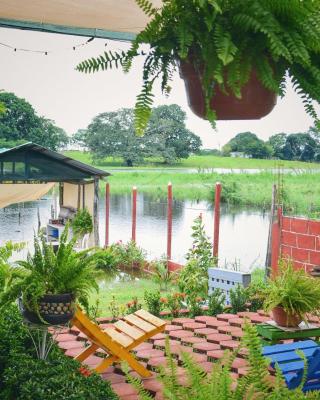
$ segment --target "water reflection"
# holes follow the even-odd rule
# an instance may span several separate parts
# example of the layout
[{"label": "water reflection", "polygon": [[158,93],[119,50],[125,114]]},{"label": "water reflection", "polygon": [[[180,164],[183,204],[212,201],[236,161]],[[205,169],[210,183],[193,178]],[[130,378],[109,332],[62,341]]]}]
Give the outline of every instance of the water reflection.
[{"label": "water reflection", "polygon": [[[241,268],[246,270],[254,266],[260,266],[264,264],[267,242],[269,218],[268,214],[255,209],[231,209],[223,206],[221,215],[219,257],[221,265],[233,263],[240,264]],[[8,240],[12,240],[16,242],[27,242],[31,248],[34,231],[38,225],[37,213],[39,209],[41,225],[45,225],[51,214],[51,206],[57,201],[52,197],[46,197],[45,199],[18,205],[13,205],[4,209],[0,209],[0,244]],[[166,201],[139,193],[138,197],[137,210],[137,243],[148,251],[148,258],[159,257],[166,252],[167,222],[167,214]],[[205,201],[194,202],[187,200],[173,202],[173,231],[172,254],[174,260],[178,262],[184,262],[184,257],[187,251],[192,245],[191,228],[193,220],[201,213],[206,229],[207,234],[212,238],[213,234],[213,206]],[[119,240],[126,241],[130,240],[131,234],[131,195],[112,195],[110,207],[110,241],[115,242]],[[100,229],[100,239],[102,244],[104,243],[105,221],[105,213],[104,209],[105,199],[101,196],[99,213]]]}]

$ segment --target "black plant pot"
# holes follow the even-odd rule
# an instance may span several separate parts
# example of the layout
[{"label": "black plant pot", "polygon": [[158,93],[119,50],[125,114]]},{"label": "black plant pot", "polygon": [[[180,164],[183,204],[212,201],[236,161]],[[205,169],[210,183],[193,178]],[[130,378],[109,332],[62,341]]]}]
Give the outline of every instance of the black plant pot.
[{"label": "black plant pot", "polygon": [[66,293],[68,294],[52,294],[44,295],[39,301],[39,312],[41,319],[36,312],[28,310],[24,305],[21,298],[19,300],[19,308],[21,313],[26,320],[32,323],[37,324],[42,324],[46,323],[52,325],[61,325],[65,324],[70,321],[73,317],[75,312],[74,297],[72,294]]}]

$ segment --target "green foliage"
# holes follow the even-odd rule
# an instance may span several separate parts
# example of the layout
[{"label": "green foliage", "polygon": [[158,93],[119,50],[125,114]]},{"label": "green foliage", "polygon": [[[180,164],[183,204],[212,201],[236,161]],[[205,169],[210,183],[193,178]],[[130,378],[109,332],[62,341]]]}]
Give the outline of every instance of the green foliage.
[{"label": "green foliage", "polygon": [[216,265],[217,261],[212,254],[212,244],[206,234],[202,220],[201,215],[194,220],[192,227],[192,233],[191,235],[193,239],[192,249],[191,247],[186,255],[186,259],[189,260],[193,259],[197,260],[199,267],[205,271],[207,271],[207,269]]},{"label": "green foliage", "polygon": [[279,273],[272,279],[268,279],[268,284],[264,292],[265,298],[264,306],[265,310],[269,312],[276,306],[280,306],[290,315],[297,315],[306,322],[306,314],[309,313],[320,315],[320,284],[319,280],[312,277],[302,269],[294,270],[291,260],[281,260]]},{"label": "green foliage", "polygon": [[90,233],[93,231],[93,225],[92,218],[87,208],[85,208],[77,211],[71,223],[71,228],[72,226],[73,233],[79,237],[83,237],[85,234]]},{"label": "green foliage", "polygon": [[110,248],[113,255],[116,267],[142,269],[144,266],[146,257],[146,253],[143,249],[136,245],[135,241],[130,241],[126,243],[122,243],[122,240],[116,243],[111,245]]},{"label": "green foliage", "polygon": [[117,321],[124,312],[124,308],[117,303],[115,297],[116,296],[112,296],[112,299],[109,304],[108,308],[110,312],[112,319],[112,321]]},{"label": "green foliage", "polygon": [[159,260],[154,260],[152,261],[150,266],[152,270],[153,274],[152,277],[153,279],[159,286],[160,291],[167,291],[169,287],[172,283],[174,279],[175,275],[175,274],[170,272],[167,265],[167,260],[165,257]]},{"label": "green foliage", "polygon": [[161,302],[161,298],[160,291],[146,291],[144,294],[144,299],[147,305],[148,311],[152,314],[156,316],[159,316],[161,311],[163,307],[163,303]]},{"label": "green foliage", "polygon": [[191,258],[180,272],[178,278],[178,282],[179,290],[187,295],[190,299],[195,298],[199,296],[206,298],[208,291],[208,271],[200,267],[198,260]]},{"label": "green foliage", "polygon": [[252,282],[245,290],[247,296],[248,306],[250,311],[257,312],[257,311],[262,309],[264,304],[265,296],[265,290],[268,284],[264,281],[259,281],[261,282]]},{"label": "green foliage", "polygon": [[24,277],[24,271],[17,267],[13,267],[10,262],[10,259],[15,252],[21,251],[24,247],[24,243],[14,243],[8,240],[4,245],[0,247],[0,297],[2,292],[6,291],[9,286],[17,279]]},{"label": "green foliage", "polygon": [[186,115],[177,104],[159,106],[153,109],[146,134],[143,138],[136,136],[134,130],[134,115],[132,109],[121,109],[114,112],[108,112],[97,115],[91,122],[86,130],[80,130],[74,135],[72,140],[82,146],[91,150],[95,159],[100,160],[106,156],[121,157],[127,166],[131,166],[143,163],[146,157],[159,157],[166,163],[171,164],[182,158],[187,158],[192,153],[196,153],[201,146],[201,139],[186,128]]},{"label": "green foliage", "polygon": [[223,312],[224,311],[225,301],[226,299],[224,294],[222,290],[217,288],[212,291],[212,292],[208,297],[208,314],[211,316],[215,316]]},{"label": "green foliage", "polygon": [[25,100],[18,97],[12,93],[0,92],[0,101],[5,107],[5,112],[0,114],[0,139],[8,144],[0,147],[12,147],[13,142],[18,143],[31,141],[54,150],[65,147],[68,143],[69,139],[64,130],[56,126],[54,121],[38,116],[32,106]]},{"label": "green foliage", "polygon": [[116,256],[110,247],[106,248],[97,249],[96,251],[97,257],[96,267],[106,272],[108,272],[108,274],[113,275],[117,270],[117,258]]},{"label": "green foliage", "polygon": [[[320,101],[320,86],[319,57],[320,51],[319,6],[318,1],[306,0],[302,1],[246,0],[223,1],[219,0],[177,0],[165,1],[162,8],[156,10],[148,0],[140,0],[136,2],[151,20],[144,29],[137,35],[130,48],[125,52],[106,52],[98,57],[89,59],[79,64],[76,69],[83,72],[93,72],[121,67],[125,72],[129,71],[135,58],[145,55],[142,77],[142,92],[137,96],[135,116],[137,134],[142,134],[147,125],[153,102],[153,87],[156,80],[160,78],[163,94],[170,93],[170,83],[178,60],[187,60],[195,65],[196,70],[201,69],[200,79],[204,91],[207,117],[213,125],[216,117],[214,110],[210,110],[208,106],[217,86],[222,90],[241,98],[241,90],[248,81],[253,70],[266,88],[282,96],[286,93],[286,74],[291,78],[296,92],[301,96],[307,113],[317,120],[317,115],[312,100]],[[146,53],[139,50],[145,44],[149,45],[149,49]]]},{"label": "green foliage", "polygon": [[257,159],[269,158],[272,153],[272,147],[260,139],[254,134],[250,132],[244,132],[238,134],[227,143],[223,148],[223,153],[226,155],[230,155],[231,152],[239,152]]},{"label": "green foliage", "polygon": [[[184,369],[186,380],[181,385],[176,362],[170,351],[169,341],[166,342],[166,354],[168,366],[160,368],[160,374],[159,379],[163,387],[163,396],[165,400],[180,400],[191,399],[206,400],[210,399],[225,400],[296,400],[319,399],[319,394],[317,391],[313,392],[303,393],[302,389],[302,385],[296,389],[290,390],[286,387],[281,372],[277,371],[275,379],[270,379],[270,375],[268,369],[269,361],[262,354],[262,346],[255,327],[252,325],[247,324],[244,329],[244,336],[241,342],[241,347],[248,348],[248,372],[245,377],[238,378],[236,387],[231,377],[232,363],[237,353],[226,352],[223,358],[212,364],[212,372],[208,374],[204,371],[199,363],[195,362],[190,353],[182,353],[182,368]],[[140,380],[131,376],[127,368],[126,373],[127,379],[139,392],[141,400],[149,400],[150,398],[143,388]]]},{"label": "green foliage", "polygon": [[71,293],[80,303],[86,307],[88,306],[88,298],[92,289],[98,290],[98,286],[96,282],[97,273],[96,268],[97,256],[93,251],[87,250],[79,252],[75,252],[73,248],[76,238],[68,241],[68,227],[67,225],[61,237],[58,251],[54,252],[51,244],[48,244],[43,236],[34,238],[34,255],[28,254],[27,260],[17,261],[17,264],[23,273],[16,277],[1,295],[0,300],[0,304],[2,309],[21,296],[23,303],[28,310],[39,313],[38,301],[46,294],[56,294]]},{"label": "green foliage", "polygon": [[129,314],[133,313],[141,309],[142,307],[142,306],[139,302],[137,297],[136,296],[128,303],[126,304],[127,308],[126,313]]},{"label": "green foliage", "polygon": [[166,300],[167,305],[172,317],[177,318],[179,315],[180,310],[181,310],[183,305],[183,301],[185,297],[185,295],[184,293],[174,292],[176,293],[172,293],[167,296],[167,302]]},{"label": "green foliage", "polygon": [[92,373],[87,376],[83,375],[80,363],[63,355],[55,344],[46,361],[35,358],[35,352],[33,344],[25,326],[22,322],[21,316],[16,306],[10,305],[0,316],[0,398],[4,400],[62,400],[67,399],[114,400],[118,398],[113,392],[109,383],[103,380],[96,373]]},{"label": "green foliage", "polygon": [[238,284],[235,289],[231,289],[230,292],[230,298],[231,312],[235,314],[242,311],[246,311],[247,307],[248,297],[248,295],[244,287]]}]

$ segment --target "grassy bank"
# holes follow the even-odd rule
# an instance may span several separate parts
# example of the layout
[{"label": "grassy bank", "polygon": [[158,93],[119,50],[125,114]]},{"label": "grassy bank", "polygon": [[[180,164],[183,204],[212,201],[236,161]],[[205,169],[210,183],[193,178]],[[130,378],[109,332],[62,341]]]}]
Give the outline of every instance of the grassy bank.
[{"label": "grassy bank", "polygon": [[[209,156],[195,156],[182,162],[182,166],[192,168],[199,167],[199,172],[189,173],[180,169],[174,171],[165,167],[156,169],[148,168],[141,171],[137,168],[129,170],[125,168],[115,171],[105,166],[98,166],[109,170],[112,174],[108,179],[111,185],[111,194],[129,194],[133,186],[137,186],[140,193],[146,193],[157,199],[166,197],[168,181],[173,183],[174,199],[204,200],[213,201],[214,197],[214,184],[219,181],[223,184],[222,198],[223,202],[233,205],[246,206],[252,206],[262,208],[269,208],[271,201],[272,185],[278,182],[278,176],[277,171],[267,171],[271,168],[275,168],[275,162],[271,160],[261,160],[239,159]],[[319,168],[320,164],[313,164],[294,162],[284,162],[284,168],[293,168],[290,173],[283,174],[284,188],[287,212],[318,218],[320,214],[320,194],[319,173],[314,171],[314,166]],[[237,163],[244,168],[266,168],[257,173],[237,173],[219,174],[215,172],[205,173],[199,166],[205,159],[221,163],[215,167],[232,168]],[[69,155],[86,162],[91,162],[89,153],[69,152]],[[116,163],[121,164],[120,159],[111,165],[117,167]],[[103,189],[105,183],[101,182],[101,186]],[[298,170],[303,166],[304,170]]]},{"label": "grassy bank", "polygon": [[[271,169],[278,168],[279,165],[284,168],[293,169],[320,169],[320,163],[308,163],[296,161],[286,161],[238,158],[226,157],[221,157],[210,155],[195,155],[176,163],[168,165],[163,164],[159,159],[153,158],[146,160],[145,164],[133,168],[135,169],[144,168],[187,168],[204,169],[219,168],[242,169]],[[96,166],[104,169],[116,167],[115,168],[123,167],[123,161],[119,158],[114,158],[108,157],[96,164]],[[67,151],[65,154],[82,162],[92,164],[92,158],[91,154],[78,151]]]},{"label": "grassy bank", "polygon": [[[128,194],[133,186],[137,186],[139,191],[151,195],[155,198],[163,198],[166,196],[167,184],[170,180],[173,185],[174,198],[178,199],[203,200],[213,201],[214,195],[214,188],[215,182],[221,181],[223,186],[222,195],[222,200],[227,203],[235,205],[248,206],[269,207],[271,202],[272,185],[277,182],[278,178],[275,174],[264,172],[253,174],[242,173],[238,174],[227,174],[221,175],[214,173],[207,174],[201,173],[170,173],[150,171],[151,172],[118,172],[108,178],[111,186],[111,192],[114,194]],[[320,212],[320,193],[319,174],[308,172],[310,173],[288,174],[283,176],[285,197],[287,208],[296,213],[306,215],[312,215],[312,210]]]}]

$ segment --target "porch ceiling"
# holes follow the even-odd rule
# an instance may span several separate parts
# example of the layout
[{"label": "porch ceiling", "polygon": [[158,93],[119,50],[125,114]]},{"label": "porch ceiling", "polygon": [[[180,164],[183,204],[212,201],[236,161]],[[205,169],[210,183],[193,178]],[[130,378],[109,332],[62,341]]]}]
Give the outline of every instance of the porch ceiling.
[{"label": "porch ceiling", "polygon": [[[133,38],[135,34],[142,30],[147,23],[148,19],[136,4],[135,0],[23,0],[0,0],[0,26],[54,32],[84,35],[91,32],[92,36],[104,37],[108,37],[108,33],[124,39],[128,39]],[[153,4],[157,7],[161,6],[161,0],[152,0]]]}]

